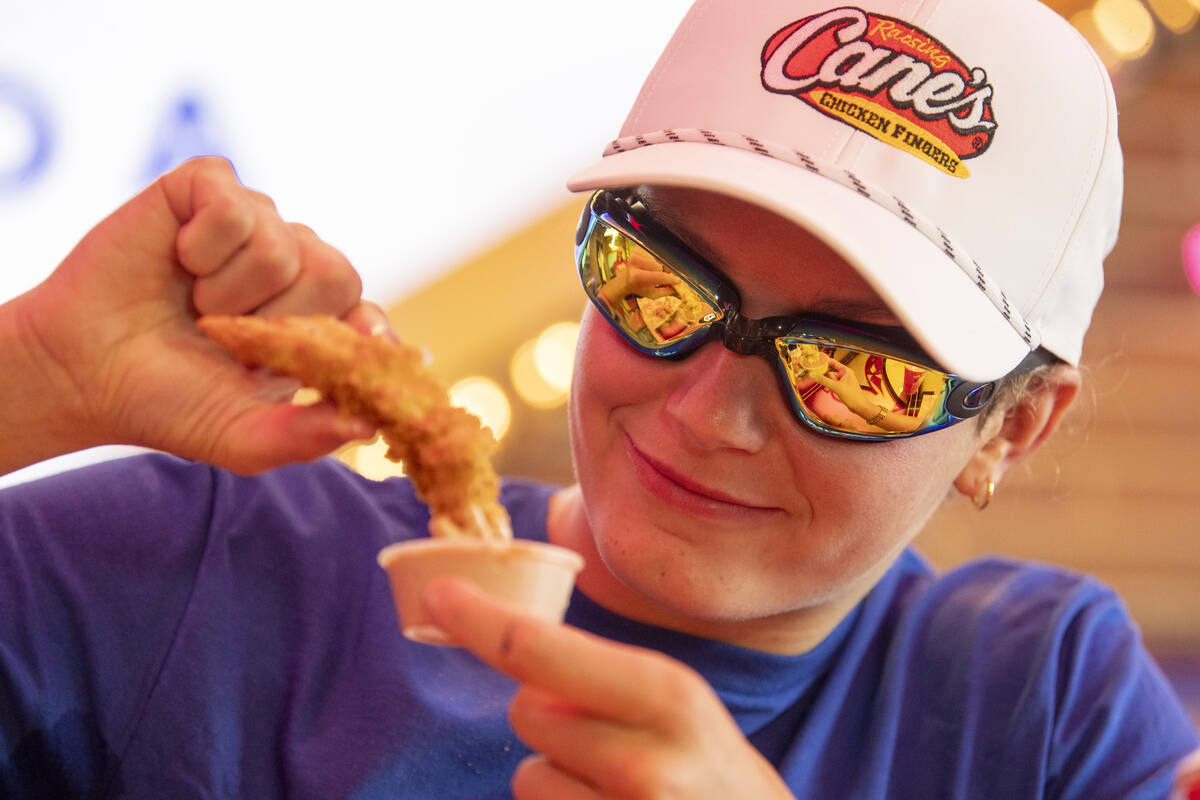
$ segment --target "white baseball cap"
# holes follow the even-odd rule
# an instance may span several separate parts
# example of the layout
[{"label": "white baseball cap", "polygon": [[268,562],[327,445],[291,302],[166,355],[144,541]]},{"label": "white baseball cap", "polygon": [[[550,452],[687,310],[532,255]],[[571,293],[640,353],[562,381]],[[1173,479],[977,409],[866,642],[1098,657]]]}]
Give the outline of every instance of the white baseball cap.
[{"label": "white baseball cap", "polygon": [[1039,346],[1078,364],[1083,338],[1102,287],[1102,261],[1115,244],[1122,196],[1122,168],[1112,87],[1104,67],[1082,37],[1059,15],[1033,0],[873,0],[840,7],[825,0],[701,0],[691,9],[652,71],[623,127],[601,160],[567,182],[572,191],[654,184],[702,188],[741,198],[782,215],[818,235],[862,274],[934,358],[950,371],[972,380],[998,379]]}]

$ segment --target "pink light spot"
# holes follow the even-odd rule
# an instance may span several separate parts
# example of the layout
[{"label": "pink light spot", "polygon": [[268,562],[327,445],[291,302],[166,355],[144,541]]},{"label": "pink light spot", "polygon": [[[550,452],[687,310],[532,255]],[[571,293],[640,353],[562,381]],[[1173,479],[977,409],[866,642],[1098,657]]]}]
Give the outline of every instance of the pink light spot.
[{"label": "pink light spot", "polygon": [[1184,236],[1182,240],[1182,260],[1185,274],[1194,291],[1200,294],[1200,223],[1192,227]]}]

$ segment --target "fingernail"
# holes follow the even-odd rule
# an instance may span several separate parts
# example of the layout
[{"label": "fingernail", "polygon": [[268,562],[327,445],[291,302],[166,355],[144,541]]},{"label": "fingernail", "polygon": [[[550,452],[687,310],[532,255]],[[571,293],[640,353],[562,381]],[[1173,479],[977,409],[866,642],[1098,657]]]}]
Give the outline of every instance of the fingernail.
[{"label": "fingernail", "polygon": [[370,334],[373,336],[384,338],[395,343],[399,343],[399,338],[391,326],[386,316],[374,322],[370,329]]}]

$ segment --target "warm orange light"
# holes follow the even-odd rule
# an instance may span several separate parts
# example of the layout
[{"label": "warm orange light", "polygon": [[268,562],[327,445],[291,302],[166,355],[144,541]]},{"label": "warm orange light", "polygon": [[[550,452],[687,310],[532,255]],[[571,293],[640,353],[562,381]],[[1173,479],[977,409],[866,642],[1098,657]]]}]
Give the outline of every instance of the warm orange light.
[{"label": "warm orange light", "polygon": [[391,477],[397,477],[405,475],[402,464],[386,459],[386,453],[389,448],[380,436],[371,442],[351,447],[340,456],[341,460],[357,472],[367,478],[373,480],[381,481]]},{"label": "warm orange light", "polygon": [[515,352],[510,365],[510,374],[514,387],[518,394],[527,404],[540,409],[549,409],[565,403],[568,393],[565,387],[552,385],[546,381],[538,367],[536,355],[537,339],[525,341]]},{"label": "warm orange light", "polygon": [[1200,0],[1147,0],[1151,9],[1162,24],[1174,33],[1181,34],[1190,31],[1195,25],[1200,15]]},{"label": "warm orange light", "polygon": [[450,387],[448,394],[452,404],[463,408],[480,418],[481,422],[492,431],[494,437],[499,440],[504,436],[510,425],[512,417],[511,406],[504,390],[494,381],[485,377],[473,376],[460,380]]},{"label": "warm orange light", "polygon": [[322,395],[317,389],[309,387],[302,387],[294,393],[291,402],[295,405],[306,406],[315,404],[322,399]]},{"label": "warm orange light", "polygon": [[579,332],[579,324],[575,322],[561,322],[549,326],[537,339],[534,349],[534,358],[539,374],[546,384],[562,392],[569,390],[573,370],[574,354]]},{"label": "warm orange light", "polygon": [[1093,13],[1097,29],[1104,39],[1123,59],[1136,59],[1148,52],[1154,41],[1155,24],[1152,15],[1139,0],[1097,0],[1093,9]]},{"label": "warm orange light", "polygon": [[[495,381],[481,377],[470,377],[457,382],[448,391],[450,402],[465,409],[480,418],[481,422],[492,430],[497,441],[506,433],[511,422],[511,407],[504,391]],[[378,435],[372,442],[348,446],[337,454],[338,458],[349,467],[365,477],[374,480],[381,480],[405,475],[402,464],[392,461],[386,457],[388,446]]]},{"label": "warm orange light", "polygon": [[1084,37],[1092,46],[1104,65],[1110,72],[1116,70],[1124,59],[1119,55],[1105,39],[1098,28],[1093,10],[1089,7],[1072,15],[1069,21]]}]

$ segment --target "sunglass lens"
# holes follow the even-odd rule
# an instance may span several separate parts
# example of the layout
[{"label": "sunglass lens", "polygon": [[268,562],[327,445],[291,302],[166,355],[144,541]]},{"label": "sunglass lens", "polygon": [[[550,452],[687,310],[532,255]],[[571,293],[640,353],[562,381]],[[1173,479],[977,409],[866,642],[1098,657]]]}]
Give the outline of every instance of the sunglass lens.
[{"label": "sunglass lens", "polygon": [[632,237],[596,218],[580,246],[577,258],[584,287],[609,320],[631,343],[648,352],[678,352],[685,343],[703,334],[703,329],[722,317],[722,311],[711,294],[696,277],[679,267],[665,262]]},{"label": "sunglass lens", "polygon": [[944,373],[891,356],[832,346],[827,343],[789,338],[776,340],[777,349],[794,408],[806,421],[819,429],[848,434],[861,438],[890,438],[942,426],[949,421],[945,411],[946,399],[953,380]]}]

